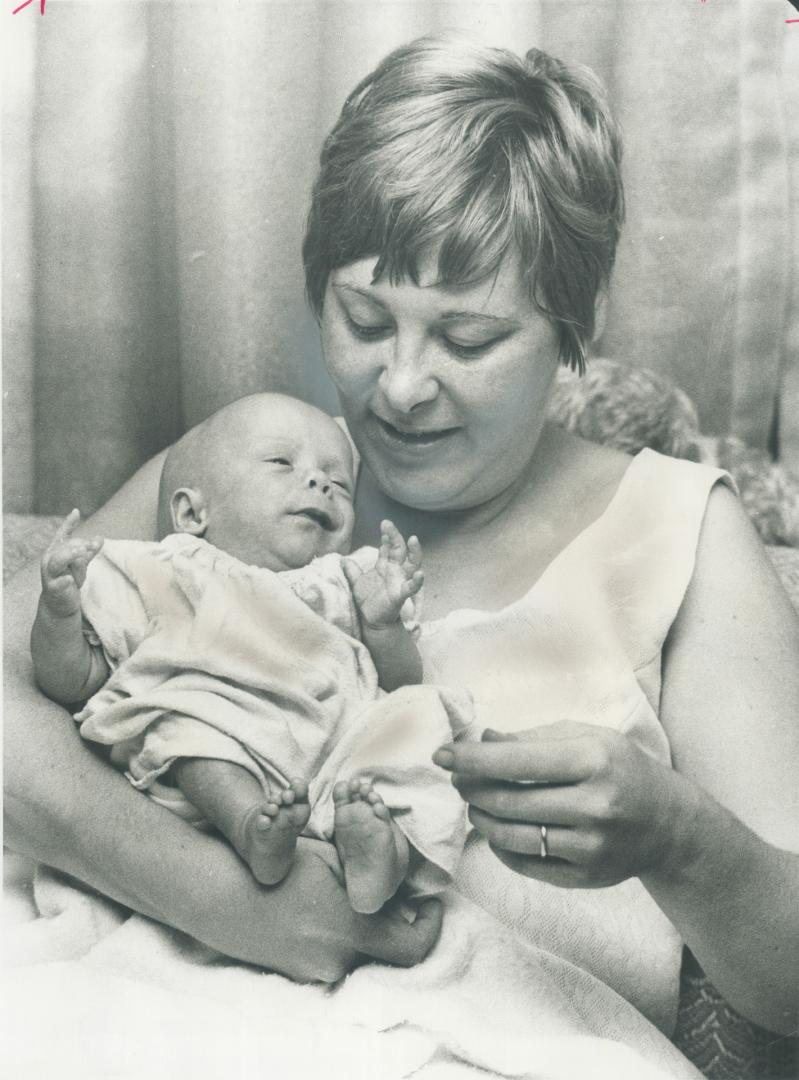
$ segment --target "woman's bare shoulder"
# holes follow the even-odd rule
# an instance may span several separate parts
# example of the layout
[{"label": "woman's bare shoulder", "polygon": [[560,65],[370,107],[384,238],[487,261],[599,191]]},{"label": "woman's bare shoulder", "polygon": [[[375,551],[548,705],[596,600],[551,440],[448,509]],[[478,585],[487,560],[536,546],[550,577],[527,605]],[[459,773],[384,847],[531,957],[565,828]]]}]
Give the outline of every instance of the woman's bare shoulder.
[{"label": "woman's bare shoulder", "polygon": [[160,477],[167,451],[162,451],[140,468],[95,514],[82,524],[80,532],[116,539],[157,540],[157,508]]},{"label": "woman's bare shoulder", "polygon": [[[661,719],[671,742],[675,766],[703,786],[767,840],[786,847],[795,841],[799,810],[793,795],[799,756],[799,726],[795,723],[799,699],[799,619],[737,497],[722,483],[711,491],[702,527],[692,579],[664,649]],[[796,812],[785,813],[790,804]]]}]

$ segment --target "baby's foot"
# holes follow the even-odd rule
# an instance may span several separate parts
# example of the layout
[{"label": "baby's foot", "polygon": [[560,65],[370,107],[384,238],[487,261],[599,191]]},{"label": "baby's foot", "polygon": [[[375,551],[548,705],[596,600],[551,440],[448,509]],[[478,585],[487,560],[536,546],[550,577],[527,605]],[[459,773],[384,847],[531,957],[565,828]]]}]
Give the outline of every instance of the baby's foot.
[{"label": "baby's foot", "polygon": [[292,864],[298,836],[304,829],[309,819],[308,786],[304,781],[294,780],[288,788],[276,794],[264,805],[255,807],[247,816],[240,831],[241,841],[237,848],[248,863],[256,880],[263,884],[275,884],[284,878]]},{"label": "baby's foot", "polygon": [[376,912],[393,895],[407,872],[409,853],[408,841],[393,821],[389,811],[369,780],[358,778],[337,783],[333,790],[335,810],[334,838],[344,869],[347,892],[353,909],[362,913]]}]

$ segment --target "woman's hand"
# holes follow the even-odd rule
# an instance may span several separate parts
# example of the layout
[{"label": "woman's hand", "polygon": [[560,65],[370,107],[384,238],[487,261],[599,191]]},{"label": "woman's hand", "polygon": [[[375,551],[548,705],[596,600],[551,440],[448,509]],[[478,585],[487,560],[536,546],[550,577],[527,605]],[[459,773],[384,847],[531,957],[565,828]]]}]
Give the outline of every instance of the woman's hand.
[{"label": "woman's hand", "polygon": [[[396,902],[387,905],[376,915],[361,915],[352,910],[343,886],[343,876],[335,847],[328,843],[300,838],[290,873],[277,886],[261,887],[232,851],[220,841],[210,840],[218,866],[203,909],[200,926],[190,925],[185,929],[224,954],[280,972],[300,982],[336,982],[358,965],[373,959],[401,966],[411,966],[423,960],[438,938],[441,929],[442,909],[439,900],[428,900],[419,905],[414,923],[409,923]],[[181,897],[175,897],[181,910],[175,921],[185,924],[186,906]]]},{"label": "woman's hand", "polygon": [[[453,783],[469,806],[469,820],[487,840],[498,858],[516,872],[563,887],[599,887],[612,885],[657,867],[662,869],[674,856],[674,840],[680,829],[674,794],[679,781],[673,772],[652,759],[629,738],[617,732],[572,721],[563,721],[529,731],[504,736],[487,730],[481,743],[464,742],[441,748],[433,760],[453,772]],[[546,845],[542,846],[542,826],[546,827]]]}]

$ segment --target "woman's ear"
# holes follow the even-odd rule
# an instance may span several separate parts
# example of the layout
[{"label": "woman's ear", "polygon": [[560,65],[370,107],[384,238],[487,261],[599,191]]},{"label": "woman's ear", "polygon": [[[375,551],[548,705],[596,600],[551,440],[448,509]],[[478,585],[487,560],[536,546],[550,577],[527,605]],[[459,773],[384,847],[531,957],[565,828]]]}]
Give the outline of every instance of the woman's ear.
[{"label": "woman's ear", "polygon": [[595,302],[595,319],[592,343],[597,342],[603,334],[606,324],[608,301],[608,295],[606,287],[601,287],[598,293]]},{"label": "woman's ear", "polygon": [[197,536],[203,536],[206,530],[208,522],[208,513],[204,498],[201,492],[193,488],[184,487],[176,490],[173,494],[170,501],[170,508],[173,530],[179,533],[186,533]]}]

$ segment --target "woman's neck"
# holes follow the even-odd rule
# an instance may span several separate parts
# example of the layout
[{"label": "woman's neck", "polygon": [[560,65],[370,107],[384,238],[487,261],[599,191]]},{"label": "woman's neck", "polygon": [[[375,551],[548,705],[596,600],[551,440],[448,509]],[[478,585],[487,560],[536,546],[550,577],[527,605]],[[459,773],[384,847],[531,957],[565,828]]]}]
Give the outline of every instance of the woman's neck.
[{"label": "woman's neck", "polygon": [[374,544],[381,520],[389,517],[404,536],[417,535],[423,545],[435,545],[443,536],[453,540],[476,534],[491,534],[499,521],[505,529],[520,509],[528,514],[530,508],[544,492],[550,478],[556,470],[555,465],[562,448],[564,431],[546,425],[537,444],[533,457],[524,472],[507,487],[489,499],[475,506],[459,509],[428,510],[411,507],[395,502],[379,488],[367,467],[362,465],[356,500],[356,545]]}]

